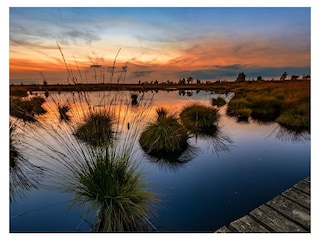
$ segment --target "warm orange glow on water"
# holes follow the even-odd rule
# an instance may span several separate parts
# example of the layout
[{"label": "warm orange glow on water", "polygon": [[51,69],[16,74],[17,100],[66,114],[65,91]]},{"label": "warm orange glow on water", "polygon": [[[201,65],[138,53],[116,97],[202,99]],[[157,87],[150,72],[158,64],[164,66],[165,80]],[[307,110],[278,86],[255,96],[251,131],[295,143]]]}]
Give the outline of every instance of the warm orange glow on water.
[{"label": "warm orange glow on water", "polygon": [[169,93],[161,91],[157,93],[146,92],[148,93],[139,93],[137,92],[139,104],[136,106],[132,105],[131,92],[96,92],[88,93],[86,101],[83,94],[63,93],[59,94],[52,92],[50,94],[43,106],[48,112],[44,115],[39,117],[40,121],[50,122],[50,124],[61,126],[62,122],[58,110],[58,106],[68,105],[70,109],[67,114],[70,116],[70,126],[76,127],[83,123],[90,114],[95,112],[97,113],[105,111],[115,116],[115,122],[119,124],[118,128],[126,128],[128,123],[133,127],[141,128],[146,124],[155,120],[157,116],[156,109],[160,107],[167,109],[170,113],[174,114],[178,117],[181,110],[192,102],[200,102],[206,105],[210,103],[210,93],[196,95],[194,91],[194,97],[179,96],[178,91],[169,92]]}]

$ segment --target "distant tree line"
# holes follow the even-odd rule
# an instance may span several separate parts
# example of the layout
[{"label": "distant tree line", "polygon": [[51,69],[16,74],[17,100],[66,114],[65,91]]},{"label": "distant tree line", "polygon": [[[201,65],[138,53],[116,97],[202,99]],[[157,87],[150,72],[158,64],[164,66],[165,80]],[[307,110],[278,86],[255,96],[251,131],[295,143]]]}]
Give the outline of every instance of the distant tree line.
[{"label": "distant tree line", "polygon": [[[291,76],[291,80],[299,80],[299,79],[305,80],[309,80],[311,79],[310,75],[305,75],[305,74],[300,78],[299,77],[301,76],[297,75],[293,75]],[[244,72],[239,72],[239,73],[235,81],[238,82],[242,82],[246,81],[246,74],[245,76]],[[288,74],[289,73],[285,72],[280,76],[280,80],[282,81],[286,80],[287,76],[288,78]],[[257,78],[257,81],[264,81],[264,80],[260,74]],[[254,80],[253,78],[252,80]],[[272,80],[274,80],[273,78]]]}]

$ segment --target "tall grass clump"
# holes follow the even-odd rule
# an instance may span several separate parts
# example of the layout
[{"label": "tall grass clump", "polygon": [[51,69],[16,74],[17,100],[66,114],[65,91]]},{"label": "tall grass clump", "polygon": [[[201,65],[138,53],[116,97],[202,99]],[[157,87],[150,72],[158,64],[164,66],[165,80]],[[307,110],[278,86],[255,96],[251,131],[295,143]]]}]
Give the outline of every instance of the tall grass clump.
[{"label": "tall grass clump", "polygon": [[187,106],[183,108],[180,114],[180,117],[181,121],[185,127],[190,133],[194,134],[208,132],[215,132],[217,129],[217,125],[219,117],[218,110],[215,108],[206,106],[196,103],[192,103],[192,104]]},{"label": "tall grass clump", "polygon": [[276,120],[279,124],[285,127],[298,130],[300,129],[304,129],[310,131],[310,105],[306,103],[301,103],[294,107],[295,108],[288,109],[281,114]]},{"label": "tall grass clump", "polygon": [[171,114],[164,108],[157,108],[157,117],[156,121],[149,123],[142,133],[139,139],[140,146],[149,154],[154,155],[160,154],[159,153],[163,155],[168,154],[179,154],[185,151],[188,145],[187,141],[188,139],[188,135],[186,129],[179,123],[178,118]]},{"label": "tall grass clump", "polygon": [[212,98],[211,100],[211,104],[214,106],[221,107],[225,105],[226,105],[226,103],[225,99],[221,98],[223,97],[220,97],[216,98]]},{"label": "tall grass clump", "polygon": [[248,85],[244,85],[238,88],[236,94],[228,104],[227,113],[230,116],[252,118],[261,121],[275,121],[286,127],[301,128],[306,130],[310,129],[310,81],[290,81],[286,82],[267,82],[255,83]]},{"label": "tall grass clump", "polygon": [[74,185],[70,185],[70,191],[74,191],[76,195],[74,203],[80,206],[84,206],[91,201],[93,209],[98,209],[97,216],[97,221],[94,225],[94,231],[103,232],[150,231],[150,226],[147,217],[152,210],[152,203],[156,202],[155,195],[146,189],[147,187],[142,178],[141,172],[137,169],[137,165],[132,164],[129,154],[124,153],[120,156],[114,152],[106,151],[98,151],[92,160],[83,162],[82,169],[75,173],[77,180]]},{"label": "tall grass clump", "polygon": [[[152,225],[149,218],[158,202],[155,194],[144,181],[144,173],[140,162],[142,157],[137,152],[141,127],[151,107],[151,102],[139,101],[139,106],[132,107],[130,97],[124,92],[114,92],[110,94],[103,93],[96,98],[92,99],[90,94],[79,90],[66,96],[51,94],[44,105],[47,113],[40,117],[37,116],[37,127],[30,126],[26,131],[24,142],[27,143],[23,150],[31,155],[36,161],[43,162],[48,168],[47,188],[71,195],[71,205],[87,211],[88,216],[94,215],[92,231],[107,232],[146,231],[152,230]],[[68,115],[71,121],[61,121],[61,107],[65,101],[69,104]],[[77,78],[67,63],[58,44],[57,44],[66,66],[68,77],[76,84]]]},{"label": "tall grass clump", "polygon": [[245,99],[236,95],[228,104],[227,110],[227,114],[230,116],[235,117],[239,120],[248,120],[251,114],[250,103]]},{"label": "tall grass clump", "polygon": [[298,86],[293,89],[283,97],[282,111],[280,115],[275,121],[287,128],[299,130],[299,128],[305,130],[310,131],[310,89],[308,86],[302,87]]},{"label": "tall grass clump", "polygon": [[[31,152],[35,152],[39,160],[45,161],[50,168],[51,179],[48,188],[70,194],[72,198],[72,206],[87,210],[87,214],[97,213],[94,221],[92,231],[106,232],[149,231],[153,230],[148,216],[154,213],[154,208],[158,202],[155,193],[149,190],[148,186],[144,181],[144,174],[140,164],[141,156],[137,152],[137,140],[140,134],[140,126],[148,113],[149,106],[140,104],[139,109],[131,107],[130,98],[122,93],[116,93],[108,98],[107,103],[97,109],[91,104],[91,100],[86,93],[79,93],[78,97],[72,96],[71,105],[69,113],[71,121],[59,121],[59,112],[57,106],[58,100],[54,99],[51,103],[47,105],[48,112],[55,112],[55,122],[51,115],[49,119],[43,118],[39,120],[40,127],[29,130],[28,136],[33,138],[34,145],[27,148]],[[129,121],[131,128],[126,128]]]},{"label": "tall grass clump", "polygon": [[113,131],[114,117],[108,112],[103,110],[98,112],[90,113],[86,118],[83,124],[78,127],[75,132],[75,136],[85,142],[94,146],[101,146],[105,145],[106,146],[110,144],[114,135]]},{"label": "tall grass clump", "polygon": [[259,96],[249,97],[248,100],[250,103],[251,113],[251,117],[254,119],[267,122],[270,121],[274,121],[280,114],[282,105],[280,100],[275,97],[271,96],[265,96],[257,95]]}]

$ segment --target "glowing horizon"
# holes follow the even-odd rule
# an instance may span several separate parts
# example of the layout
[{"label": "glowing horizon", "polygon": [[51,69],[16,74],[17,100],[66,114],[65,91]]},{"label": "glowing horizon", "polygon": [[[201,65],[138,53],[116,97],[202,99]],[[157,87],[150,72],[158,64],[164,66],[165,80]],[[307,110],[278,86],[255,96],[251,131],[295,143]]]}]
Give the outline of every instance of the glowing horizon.
[{"label": "glowing horizon", "polygon": [[42,71],[50,82],[56,82],[65,83],[66,67],[57,45],[57,42],[61,48],[67,64],[74,71],[90,72],[89,81],[93,78],[89,65],[98,64],[107,68],[112,66],[117,52],[121,49],[117,58],[116,65],[120,70],[122,66],[127,66],[127,81],[134,82],[141,80],[156,80],[164,81],[168,79],[175,81],[181,77],[191,76],[203,80],[226,79],[235,79],[238,72],[244,71],[249,78],[255,78],[259,75],[266,78],[279,76],[284,71],[294,75],[310,74],[311,54],[310,8],[303,7],[275,8],[217,8],[213,7],[141,8],[92,8],[58,8],[10,7],[10,79],[11,83],[19,83],[42,82],[41,76],[36,71]]}]

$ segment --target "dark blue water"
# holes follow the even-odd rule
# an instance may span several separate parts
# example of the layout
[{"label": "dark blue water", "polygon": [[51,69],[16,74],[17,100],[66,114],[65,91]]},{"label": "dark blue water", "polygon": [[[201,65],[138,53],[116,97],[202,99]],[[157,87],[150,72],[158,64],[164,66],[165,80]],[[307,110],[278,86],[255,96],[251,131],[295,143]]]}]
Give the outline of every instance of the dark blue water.
[{"label": "dark blue water", "polygon": [[[193,151],[187,157],[188,161],[179,165],[173,165],[164,161],[156,162],[146,156],[141,163],[145,173],[145,180],[157,194],[162,203],[151,220],[159,232],[211,232],[228,223],[240,217],[279,194],[299,181],[310,175],[310,138],[309,134],[295,135],[280,127],[277,123],[263,124],[250,121],[249,123],[239,123],[225,115],[225,108],[220,110],[221,115],[219,137],[214,139],[196,138],[188,139]],[[10,232],[86,232],[91,230],[87,222],[93,221],[93,214],[89,215],[82,209],[68,207],[71,197],[66,194],[42,189],[35,189],[28,192],[23,199],[10,204]],[[208,100],[208,94],[195,95],[191,98],[179,96],[175,93],[166,94],[164,99],[161,94],[155,97],[155,105],[163,105],[175,103],[180,106],[194,99]]]}]

